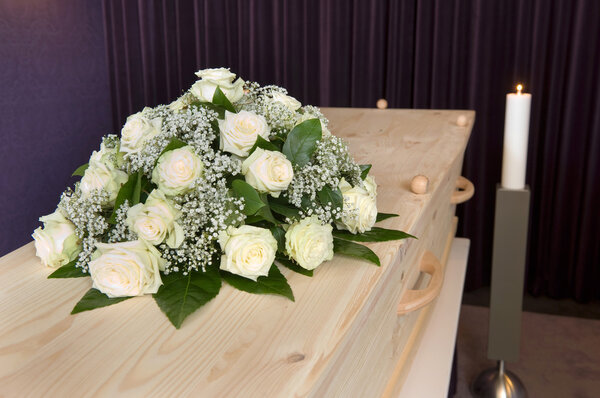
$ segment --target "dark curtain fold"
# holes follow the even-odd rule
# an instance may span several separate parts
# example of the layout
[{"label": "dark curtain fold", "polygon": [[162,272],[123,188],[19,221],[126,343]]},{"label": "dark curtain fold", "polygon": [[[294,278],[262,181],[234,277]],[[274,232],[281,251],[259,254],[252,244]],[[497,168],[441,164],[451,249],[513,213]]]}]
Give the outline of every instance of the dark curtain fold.
[{"label": "dark curtain fold", "polygon": [[323,106],[373,107],[378,98],[386,98],[391,107],[476,109],[477,119],[466,154],[463,174],[476,183],[476,197],[458,210],[461,218],[460,234],[473,239],[466,287],[472,289],[489,283],[495,188],[500,179],[505,96],[520,81],[533,96],[527,181],[532,190],[527,286],[529,292],[560,298],[569,296],[581,301],[600,298],[600,242],[596,230],[600,223],[598,204],[600,169],[600,23],[600,2],[593,0],[566,1],[522,0],[498,1],[425,0],[321,1],[236,0],[216,1],[146,1],[104,0],[104,12],[115,130],[119,130],[127,116],[145,107],[172,101],[193,83],[195,70],[208,67],[227,66],[248,80],[281,85],[303,102]]}]

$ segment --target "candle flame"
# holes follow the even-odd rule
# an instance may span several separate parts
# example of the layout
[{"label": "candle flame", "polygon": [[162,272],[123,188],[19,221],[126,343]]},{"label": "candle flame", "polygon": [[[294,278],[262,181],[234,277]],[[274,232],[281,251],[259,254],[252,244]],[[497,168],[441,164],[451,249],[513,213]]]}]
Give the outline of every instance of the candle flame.
[{"label": "candle flame", "polygon": [[522,90],[523,88],[522,84],[518,84],[516,88],[517,88],[517,94],[520,95],[522,94]]}]

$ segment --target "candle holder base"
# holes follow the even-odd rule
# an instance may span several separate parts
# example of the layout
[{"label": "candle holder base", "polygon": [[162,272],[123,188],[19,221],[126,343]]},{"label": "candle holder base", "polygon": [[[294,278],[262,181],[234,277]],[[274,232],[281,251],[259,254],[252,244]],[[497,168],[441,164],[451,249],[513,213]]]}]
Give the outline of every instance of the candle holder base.
[{"label": "candle holder base", "polygon": [[504,365],[504,361],[499,361],[497,367],[485,370],[477,377],[471,386],[471,392],[475,398],[527,398],[527,391],[524,385],[518,377],[512,372],[505,370]]}]

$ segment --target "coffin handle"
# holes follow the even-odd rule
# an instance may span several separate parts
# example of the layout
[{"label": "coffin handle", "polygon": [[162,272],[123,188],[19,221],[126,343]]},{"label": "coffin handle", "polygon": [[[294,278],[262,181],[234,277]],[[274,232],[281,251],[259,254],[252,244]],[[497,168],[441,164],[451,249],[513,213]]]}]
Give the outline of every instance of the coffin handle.
[{"label": "coffin handle", "polygon": [[419,270],[422,272],[432,275],[429,284],[426,288],[418,290],[409,290],[404,293],[399,303],[397,311],[398,315],[403,315],[419,309],[427,305],[437,297],[441,291],[443,280],[443,269],[441,263],[432,252],[426,251],[422,257]]},{"label": "coffin handle", "polygon": [[474,194],[475,189],[473,183],[469,180],[463,176],[459,176],[457,180],[455,185],[457,189],[453,192],[450,200],[451,204],[459,204],[465,202],[471,198]]}]

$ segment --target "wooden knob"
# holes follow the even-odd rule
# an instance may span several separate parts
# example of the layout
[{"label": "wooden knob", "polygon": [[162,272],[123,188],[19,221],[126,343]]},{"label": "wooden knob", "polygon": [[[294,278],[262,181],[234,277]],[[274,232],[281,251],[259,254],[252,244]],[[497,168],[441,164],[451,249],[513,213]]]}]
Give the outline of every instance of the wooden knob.
[{"label": "wooden knob", "polygon": [[456,124],[461,127],[463,127],[467,126],[468,122],[468,120],[466,116],[464,115],[459,115],[457,119]]},{"label": "wooden knob", "polygon": [[382,98],[377,101],[376,105],[378,109],[386,109],[388,107],[388,103],[387,100]]},{"label": "wooden knob", "polygon": [[417,175],[412,179],[411,184],[411,191],[416,194],[423,194],[427,193],[429,181],[427,177],[422,175]]}]

